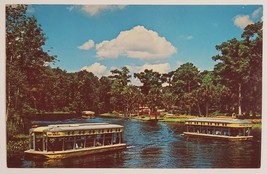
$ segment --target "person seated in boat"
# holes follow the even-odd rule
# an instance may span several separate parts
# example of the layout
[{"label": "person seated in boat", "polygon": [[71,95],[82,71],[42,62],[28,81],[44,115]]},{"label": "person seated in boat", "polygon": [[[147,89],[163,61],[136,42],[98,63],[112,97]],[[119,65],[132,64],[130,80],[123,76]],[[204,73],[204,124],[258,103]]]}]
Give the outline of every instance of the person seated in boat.
[{"label": "person seated in boat", "polygon": [[102,144],[101,143],[97,141],[96,144],[96,146],[101,146]]},{"label": "person seated in boat", "polygon": [[221,135],[221,131],[216,131],[216,135]]}]

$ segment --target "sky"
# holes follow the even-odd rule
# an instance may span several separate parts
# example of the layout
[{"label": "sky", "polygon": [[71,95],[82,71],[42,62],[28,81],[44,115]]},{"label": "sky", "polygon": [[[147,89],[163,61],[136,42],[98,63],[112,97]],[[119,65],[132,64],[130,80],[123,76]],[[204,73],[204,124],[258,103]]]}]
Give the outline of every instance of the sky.
[{"label": "sky", "polygon": [[76,72],[82,70],[86,70],[93,73],[99,77],[110,75],[110,70],[115,69],[119,69],[124,66],[128,67],[131,73],[140,72],[146,69],[152,69],[161,73],[166,73],[177,69],[180,65],[191,61],[200,71],[207,70],[213,70],[214,65],[219,63],[212,60],[212,57],[220,53],[216,50],[215,46],[233,38],[240,39],[244,28],[248,25],[262,20],[263,12],[263,7],[259,5],[51,5],[40,5],[30,5],[27,12],[30,16],[34,15],[41,26],[47,38],[44,50],[50,50],[50,55],[57,55],[58,61],[51,67],[58,67],[69,72]]}]

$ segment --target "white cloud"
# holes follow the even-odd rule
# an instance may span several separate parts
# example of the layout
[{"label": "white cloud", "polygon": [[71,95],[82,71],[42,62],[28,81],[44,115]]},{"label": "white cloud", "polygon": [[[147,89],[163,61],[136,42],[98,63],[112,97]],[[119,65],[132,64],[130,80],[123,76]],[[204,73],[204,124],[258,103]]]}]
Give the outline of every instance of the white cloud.
[{"label": "white cloud", "polygon": [[192,40],[193,38],[193,36],[191,35],[189,36],[188,37],[187,35],[186,40]]},{"label": "white cloud", "polygon": [[239,15],[235,17],[234,20],[234,24],[240,28],[243,29],[248,25],[251,24],[253,24],[253,21],[251,20],[249,15]]},{"label": "white cloud", "polygon": [[[141,85],[140,79],[134,78],[133,74],[142,72],[146,69],[152,70],[156,72],[163,73],[167,73],[169,72],[171,68],[169,63],[155,64],[150,64],[146,63],[146,64],[140,66],[130,65],[124,65],[129,69],[131,76],[131,84],[139,86]],[[111,72],[109,71],[116,69],[121,69],[121,68],[113,66],[109,68],[104,65],[101,64],[97,62],[89,66],[85,66],[80,70],[85,70],[89,72],[91,72],[95,75],[100,78],[103,76],[107,76],[111,75]]]},{"label": "white cloud", "polygon": [[257,18],[262,15],[263,11],[262,7],[261,7],[257,9],[253,12],[251,17],[254,19]]},{"label": "white cloud", "polygon": [[94,16],[98,15],[102,12],[106,11],[121,10],[125,8],[127,6],[125,5],[84,5],[80,6],[76,5],[78,6],[71,6],[67,8],[69,11],[78,10],[90,15],[90,16]]},{"label": "white cloud", "polygon": [[27,9],[27,13],[34,13],[35,11],[34,7],[32,5],[28,5]]},{"label": "white cloud", "polygon": [[[127,65],[126,66],[129,70],[131,74],[135,73],[139,73],[144,71],[146,69],[151,70],[151,69],[155,72],[164,73],[168,73],[170,71],[170,67],[171,68],[169,63],[155,64],[149,64],[147,63],[141,66],[137,66]],[[134,78],[133,74],[131,78],[131,80],[130,78],[132,84],[138,86],[142,85],[142,84],[138,78]],[[165,83],[164,85],[166,85]]]},{"label": "white cloud", "polygon": [[70,6],[66,8],[70,11],[74,11],[73,10],[77,9],[77,6]]},{"label": "white cloud", "polygon": [[94,41],[93,40],[89,40],[82,45],[78,47],[79,49],[84,50],[88,50],[94,47]]},{"label": "white cloud", "polygon": [[109,73],[109,71],[105,65],[101,65],[101,64],[97,62],[89,66],[85,66],[82,68],[81,69],[81,70],[85,70],[89,72],[91,72],[95,75],[99,77],[108,75]]},{"label": "white cloud", "polygon": [[252,24],[258,20],[261,19],[262,21],[262,16],[263,12],[262,7],[261,7],[257,9],[250,15],[239,15],[235,16],[234,20],[234,24],[239,27],[239,28],[244,29],[247,25]]},{"label": "white cloud", "polygon": [[143,26],[137,26],[127,31],[122,31],[115,39],[108,41],[104,41],[96,45],[97,57],[102,58],[116,58],[120,56],[125,56],[138,59],[145,60],[157,60],[169,58],[169,57],[177,52],[175,47],[168,41],[164,37],[160,37],[157,32],[147,29]]},{"label": "white cloud", "polygon": [[129,65],[125,66],[131,71],[129,72],[137,73],[142,72],[146,69],[151,70],[151,69],[156,72],[162,73],[166,73],[169,72],[170,68],[170,64],[169,63],[155,64],[149,64],[147,63],[141,66],[133,66]]}]

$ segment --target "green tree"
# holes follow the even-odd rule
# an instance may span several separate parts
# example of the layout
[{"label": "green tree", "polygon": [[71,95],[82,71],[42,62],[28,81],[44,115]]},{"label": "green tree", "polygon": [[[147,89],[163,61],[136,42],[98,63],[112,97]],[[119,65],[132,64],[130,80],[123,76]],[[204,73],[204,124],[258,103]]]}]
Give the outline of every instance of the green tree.
[{"label": "green tree", "polygon": [[196,102],[197,102],[195,95],[192,94],[193,91],[199,87],[200,83],[200,72],[196,66],[195,66],[191,63],[186,63],[177,68],[173,75],[172,81],[171,82],[173,91],[176,96],[177,100],[176,105],[179,106],[181,111],[186,113],[190,115],[191,113],[192,115],[192,109],[194,109],[194,106],[197,106]]},{"label": "green tree", "polygon": [[162,98],[162,104],[166,110],[172,112],[170,113],[174,113],[174,110],[177,99],[176,97],[177,97],[174,93],[172,89],[173,88],[171,88],[168,86],[164,87],[162,89],[162,95],[161,100]]},{"label": "green tree", "polygon": [[155,118],[157,121],[157,108],[162,105],[161,102],[162,93],[161,88],[162,90],[162,85],[165,81],[165,78],[162,78],[162,75],[158,72],[156,72],[152,70],[145,69],[144,72],[136,73],[134,73],[134,77],[139,79],[142,84],[143,84],[140,88],[142,93],[143,93],[145,100],[145,104],[150,108],[151,112],[155,114],[156,118]]},{"label": "green tree", "polygon": [[110,93],[112,97],[111,98],[111,102],[113,103],[114,109],[115,110],[123,111],[125,116],[128,117],[129,112],[129,108],[128,95],[130,95],[131,91],[129,87],[128,86],[129,81],[130,83],[130,79],[131,75],[129,75],[129,71],[127,67],[122,67],[121,70],[116,69],[111,71],[112,75],[109,76],[109,77],[112,81],[111,91]]},{"label": "green tree", "polygon": [[143,97],[141,93],[140,89],[138,89],[138,87],[131,85],[126,85],[122,91],[122,96],[124,97],[125,107],[125,116],[128,117],[134,113],[138,113],[139,111],[139,107],[141,104],[143,100]]},{"label": "green tree", "polygon": [[111,90],[112,82],[110,78],[104,76],[102,77],[101,77],[99,81],[100,83],[100,95],[99,99],[100,97],[100,102],[102,107],[99,107],[101,113],[107,112],[111,112],[112,111],[111,100]]},{"label": "green tree", "polygon": [[[27,6],[23,5],[7,5],[6,8],[6,74],[6,102],[6,115],[9,125],[14,125],[13,123],[17,123],[15,125],[21,125],[23,126],[18,126],[23,128],[24,122],[22,117],[26,112],[30,112],[35,106],[31,104],[33,99],[32,93],[32,89],[37,87],[40,80],[37,78],[39,71],[40,73],[47,63],[55,61],[55,56],[50,56],[42,47],[45,43],[46,38],[41,28],[34,17],[27,17],[26,14]],[[13,128],[10,129],[14,130]]]},{"label": "green tree", "polygon": [[[242,115],[242,106],[246,105],[248,106],[252,106],[252,111],[254,116],[257,109],[258,109],[261,103],[261,92],[262,57],[262,22],[259,23],[248,25],[241,36],[245,39],[240,41],[235,38],[216,46],[217,50],[221,51],[221,54],[213,56],[213,60],[220,60],[221,62],[219,68],[220,75],[223,80],[225,85],[229,87],[233,92],[237,94],[237,99],[236,103],[238,104],[238,115]],[[252,97],[254,93],[257,96],[256,99]]]},{"label": "green tree", "polygon": [[207,117],[209,114],[209,108],[212,104],[216,102],[217,95],[216,94],[216,87],[214,84],[214,80],[213,73],[208,71],[205,71],[201,73],[202,78],[200,87],[195,91],[198,91],[198,102],[202,102],[205,106],[205,116]]},{"label": "green tree", "polygon": [[263,26],[263,22],[258,22],[256,23],[245,27],[242,37],[244,39],[244,43],[247,47],[245,48],[248,48],[247,53],[249,66],[248,75],[249,79],[248,79],[246,84],[245,85],[244,93],[246,94],[243,101],[244,101],[245,108],[247,108],[244,113],[249,113],[249,111],[251,111],[253,116],[256,116],[256,113],[261,113],[262,99],[262,53],[263,45],[262,47],[263,39],[262,41],[263,36],[263,32],[262,28]]},{"label": "green tree", "polygon": [[96,112],[96,113],[100,112],[98,110],[98,104],[100,100],[99,97],[100,96],[99,91],[99,82],[98,77],[97,77],[92,73],[84,70],[78,72],[74,74],[74,82],[72,87],[73,95],[72,93],[73,100],[72,105],[76,112],[79,112],[87,110],[91,110]]}]

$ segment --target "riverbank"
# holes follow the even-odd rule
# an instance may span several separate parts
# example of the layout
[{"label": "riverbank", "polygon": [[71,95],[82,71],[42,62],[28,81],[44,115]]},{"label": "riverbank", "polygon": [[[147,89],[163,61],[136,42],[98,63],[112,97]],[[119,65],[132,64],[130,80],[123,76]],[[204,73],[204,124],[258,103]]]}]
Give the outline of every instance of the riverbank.
[{"label": "riverbank", "polygon": [[[156,121],[161,122],[178,123],[183,123],[189,119],[194,118],[198,118],[198,116],[182,115],[167,115],[165,116],[158,116],[157,118],[158,120]],[[155,117],[153,116],[144,115],[136,116],[126,117],[122,114],[106,113],[102,114],[97,115],[100,117],[111,118],[131,119],[133,119],[141,121],[155,121]],[[249,120],[252,124],[253,127],[257,127],[261,128],[261,123],[262,125],[261,118],[251,118],[245,120]],[[231,118],[233,117],[227,116],[212,116],[208,118]]]},{"label": "riverbank", "polygon": [[23,156],[24,151],[28,149],[29,147],[29,135],[21,134],[17,135],[16,135],[10,138],[7,143],[7,157],[8,159],[12,159],[14,157],[19,156]]}]

